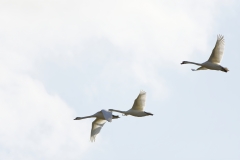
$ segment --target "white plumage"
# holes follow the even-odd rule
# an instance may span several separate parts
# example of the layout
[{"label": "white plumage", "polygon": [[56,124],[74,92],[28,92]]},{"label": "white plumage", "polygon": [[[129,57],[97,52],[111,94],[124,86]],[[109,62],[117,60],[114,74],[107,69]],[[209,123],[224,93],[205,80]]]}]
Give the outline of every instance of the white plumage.
[{"label": "white plumage", "polygon": [[98,112],[93,115],[84,117],[77,117],[73,120],[79,120],[88,118],[92,118],[96,117],[96,119],[92,122],[92,126],[90,139],[92,142],[95,141],[95,136],[96,138],[97,134],[99,134],[101,129],[102,129],[103,126],[106,122],[107,121],[111,122],[113,120],[111,119],[116,119],[120,117],[118,116],[112,115],[112,112],[110,112],[106,110],[102,110]]},{"label": "white plumage", "polygon": [[109,111],[112,111],[122,113],[122,114],[127,116],[128,115],[137,116],[135,117],[140,117],[152,115],[154,114],[150,113],[144,111],[146,96],[146,92],[142,91],[141,91],[138,96],[135,100],[133,105],[132,108],[127,111],[122,111],[113,109],[109,109]]},{"label": "white plumage", "polygon": [[135,100],[133,105],[131,109],[134,110],[136,110],[143,111],[145,106],[146,96],[146,92],[142,91],[141,91],[138,96]]},{"label": "white plumage", "polygon": [[224,36],[218,34],[217,41],[211,55],[207,61],[203,63],[198,63],[186,61],[184,61],[180,64],[194,64],[200,66],[202,66],[197,69],[192,69],[193,71],[202,70],[208,70],[206,69],[215,70],[219,70],[224,72],[228,72],[229,71],[228,68],[224,67],[221,66],[220,63],[222,59],[224,51]]},{"label": "white plumage", "polygon": [[101,119],[97,118],[92,122],[91,137],[90,138],[91,142],[95,141],[95,137],[98,136],[96,135],[100,133],[100,131],[105,123],[106,123],[106,120]]}]

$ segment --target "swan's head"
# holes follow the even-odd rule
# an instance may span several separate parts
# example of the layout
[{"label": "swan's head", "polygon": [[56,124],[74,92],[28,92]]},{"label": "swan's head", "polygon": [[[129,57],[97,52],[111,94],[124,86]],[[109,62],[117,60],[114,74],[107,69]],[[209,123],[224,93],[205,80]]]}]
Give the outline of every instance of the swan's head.
[{"label": "swan's head", "polygon": [[224,67],[222,67],[221,71],[226,72],[230,71],[227,69],[229,68]]},{"label": "swan's head", "polygon": [[184,61],[180,64],[186,64],[186,61]]},{"label": "swan's head", "polygon": [[148,112],[144,112],[147,116],[151,116],[149,115],[153,116],[153,114]]},{"label": "swan's head", "polygon": [[73,120],[81,120],[83,118],[79,117],[77,117]]}]

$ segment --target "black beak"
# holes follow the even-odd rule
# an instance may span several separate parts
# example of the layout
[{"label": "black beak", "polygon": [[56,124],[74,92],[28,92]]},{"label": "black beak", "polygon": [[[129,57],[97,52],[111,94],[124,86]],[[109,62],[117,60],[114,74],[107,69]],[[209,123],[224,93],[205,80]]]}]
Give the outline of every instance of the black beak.
[{"label": "black beak", "polygon": [[153,116],[153,114],[151,113],[146,112],[147,114]]}]

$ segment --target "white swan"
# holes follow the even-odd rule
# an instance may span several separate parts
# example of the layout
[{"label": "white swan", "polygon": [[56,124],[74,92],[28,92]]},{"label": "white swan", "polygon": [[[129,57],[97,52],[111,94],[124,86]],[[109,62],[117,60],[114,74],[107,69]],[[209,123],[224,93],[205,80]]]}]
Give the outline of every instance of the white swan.
[{"label": "white swan", "polygon": [[217,40],[217,41],[210,57],[206,62],[202,63],[188,62],[190,61],[184,61],[180,64],[194,64],[202,67],[200,67],[196,69],[192,69],[192,71],[203,70],[208,70],[206,69],[215,70],[226,72],[230,71],[227,69],[229,68],[223,67],[220,64],[220,63],[223,56],[224,48],[224,37],[222,35],[218,35]]},{"label": "white swan", "polygon": [[90,116],[82,117],[77,117],[73,120],[79,120],[87,118],[92,118],[96,117],[96,118],[92,123],[91,136],[90,138],[91,142],[95,141],[95,138],[96,136],[100,131],[103,126],[106,122],[107,121],[111,122],[113,118],[114,119],[120,118],[121,117],[117,116],[111,114],[113,113],[106,110],[102,110]]},{"label": "white swan", "polygon": [[127,116],[128,115],[137,116],[135,117],[140,117],[152,115],[153,117],[153,115],[154,114],[143,111],[145,106],[146,94],[146,92],[142,91],[141,91],[138,96],[135,100],[133,105],[131,109],[127,111],[122,111],[111,109],[108,110],[111,111],[122,113],[122,114]]}]

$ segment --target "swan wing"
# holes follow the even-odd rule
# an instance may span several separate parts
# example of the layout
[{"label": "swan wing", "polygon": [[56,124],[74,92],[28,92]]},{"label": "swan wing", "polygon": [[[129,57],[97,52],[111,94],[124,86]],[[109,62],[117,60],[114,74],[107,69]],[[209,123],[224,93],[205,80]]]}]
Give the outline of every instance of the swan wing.
[{"label": "swan wing", "polygon": [[139,95],[138,96],[135,100],[133,105],[131,109],[133,110],[137,110],[142,111],[144,110],[146,97],[146,92],[144,91],[140,91]]},{"label": "swan wing", "polygon": [[108,111],[103,109],[104,110],[101,110],[104,117],[108,122],[111,122],[112,120],[112,112]]},{"label": "swan wing", "polygon": [[217,40],[217,41],[210,57],[208,60],[209,61],[213,63],[219,64],[220,63],[223,56],[224,48],[224,36],[220,35],[218,35]]},{"label": "swan wing", "polygon": [[204,70],[208,70],[209,69],[204,67],[200,67],[196,69],[192,69],[192,71]]},{"label": "swan wing", "polygon": [[96,118],[92,123],[91,137],[90,138],[91,142],[95,141],[95,136],[96,138],[97,134],[99,134],[101,129],[106,122],[106,120]]}]

